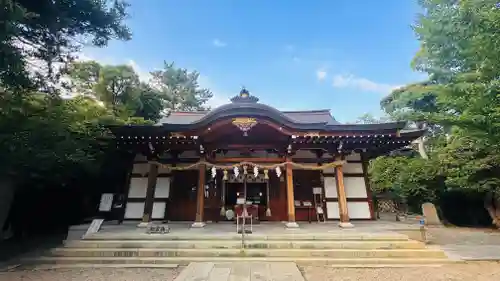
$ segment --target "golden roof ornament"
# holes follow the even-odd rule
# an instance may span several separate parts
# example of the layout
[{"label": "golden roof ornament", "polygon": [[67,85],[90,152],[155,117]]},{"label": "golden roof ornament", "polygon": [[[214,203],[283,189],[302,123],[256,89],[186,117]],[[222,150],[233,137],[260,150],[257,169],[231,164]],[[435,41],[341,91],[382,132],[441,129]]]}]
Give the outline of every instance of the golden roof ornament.
[{"label": "golden roof ornament", "polygon": [[232,98],[231,97],[231,102],[234,103],[256,103],[260,100],[258,98],[250,94],[250,92],[244,87],[243,86],[239,94]]}]

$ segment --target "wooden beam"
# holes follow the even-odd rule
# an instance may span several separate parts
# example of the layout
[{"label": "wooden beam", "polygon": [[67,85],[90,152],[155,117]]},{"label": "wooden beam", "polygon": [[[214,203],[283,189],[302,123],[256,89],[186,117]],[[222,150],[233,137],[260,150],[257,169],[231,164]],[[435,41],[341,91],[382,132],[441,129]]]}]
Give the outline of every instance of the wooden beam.
[{"label": "wooden beam", "polygon": [[293,167],[291,164],[287,164],[286,167],[286,176],[287,198],[288,223],[295,223],[295,209],[293,181]]},{"label": "wooden beam", "polygon": [[247,157],[239,157],[237,158],[223,158],[209,159],[208,161],[212,163],[236,163],[245,162],[264,163],[281,163],[286,161],[285,158],[267,158]]},{"label": "wooden beam", "polygon": [[340,226],[348,226],[350,225],[349,220],[346,195],[343,176],[343,169],[342,165],[340,165],[335,167],[335,170],[337,185],[338,202],[339,208],[340,222]]},{"label": "wooden beam", "polygon": [[154,196],[157,180],[158,170],[159,168],[157,164],[151,163],[153,164],[149,164],[148,180],[147,184],[146,197],[144,206],[144,210],[142,219],[142,223],[145,224],[151,222],[152,218],[152,213],[154,201]]},{"label": "wooden beam", "polygon": [[202,164],[203,165],[199,165],[199,175],[198,182],[197,197],[196,214],[195,223],[202,224],[203,224],[204,214],[205,185],[206,171],[206,165]]}]

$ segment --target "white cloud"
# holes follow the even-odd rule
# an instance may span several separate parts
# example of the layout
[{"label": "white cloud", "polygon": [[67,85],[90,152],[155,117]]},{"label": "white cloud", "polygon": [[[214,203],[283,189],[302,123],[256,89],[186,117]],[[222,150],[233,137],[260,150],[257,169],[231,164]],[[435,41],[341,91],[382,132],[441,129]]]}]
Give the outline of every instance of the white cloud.
[{"label": "white cloud", "polygon": [[320,69],[316,71],[316,76],[319,81],[323,81],[326,77],[327,76],[327,72],[325,70],[321,69]]},{"label": "white cloud", "polygon": [[227,43],[222,41],[218,39],[214,39],[212,42],[212,45],[219,48],[226,47],[227,45]]},{"label": "white cloud", "polygon": [[209,78],[209,77],[202,75],[200,75],[198,79],[199,84],[201,88],[206,88],[212,91],[213,95],[211,99],[207,101],[207,105],[213,108],[229,103],[230,98],[235,95],[226,92],[220,91]]},{"label": "white cloud", "polygon": [[387,94],[391,91],[402,86],[400,85],[394,85],[374,82],[366,78],[361,77],[357,77],[353,75],[344,75],[338,74],[333,77],[333,81],[332,85],[336,88],[349,88],[358,89],[364,91],[378,93],[383,94]]},{"label": "white cloud", "polygon": [[149,82],[152,77],[150,71],[147,71],[143,69],[133,60],[129,60],[127,63],[128,66],[132,67],[139,77],[140,80],[144,82]]}]

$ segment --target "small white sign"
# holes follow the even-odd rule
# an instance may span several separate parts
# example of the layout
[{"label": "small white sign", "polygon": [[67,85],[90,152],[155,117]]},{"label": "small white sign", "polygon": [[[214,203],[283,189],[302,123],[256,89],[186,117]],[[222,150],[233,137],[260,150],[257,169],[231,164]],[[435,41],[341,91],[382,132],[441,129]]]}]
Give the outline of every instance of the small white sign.
[{"label": "small white sign", "polygon": [[239,205],[245,204],[245,198],[237,198],[236,204]]},{"label": "small white sign", "polygon": [[88,229],[85,235],[85,236],[90,234],[97,233],[100,229],[104,220],[105,219],[94,219]]},{"label": "small white sign", "polygon": [[104,212],[110,211],[112,207],[113,198],[114,194],[110,193],[103,193],[101,196],[101,200],[99,206],[99,211]]},{"label": "small white sign", "polygon": [[322,188],[320,187],[314,187],[313,190],[313,194],[322,194]]}]

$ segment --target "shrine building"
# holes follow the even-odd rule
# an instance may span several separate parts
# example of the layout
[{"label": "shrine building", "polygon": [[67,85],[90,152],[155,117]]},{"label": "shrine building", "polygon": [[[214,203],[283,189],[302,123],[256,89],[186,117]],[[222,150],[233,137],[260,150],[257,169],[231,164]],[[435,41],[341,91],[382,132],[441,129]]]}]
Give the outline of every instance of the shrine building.
[{"label": "shrine building", "polygon": [[368,160],[409,145],[423,134],[424,130],[404,131],[405,122],[373,124],[341,124],[331,115],[329,110],[291,111],[281,111],[259,102],[257,98],[244,89],[226,104],[209,111],[185,112],[173,112],[155,125],[138,125],[116,126],[111,128],[119,148],[132,151],[136,156],[123,192],[126,196],[122,215],[125,220],[137,220],[144,224],[154,221],[191,221],[193,227],[202,227],[208,222],[233,221],[240,203],[248,206],[255,224],[264,221],[284,222],[287,227],[298,227],[297,222],[335,220],[343,227],[352,226],[352,220],[375,220],[374,209],[367,172]]}]

